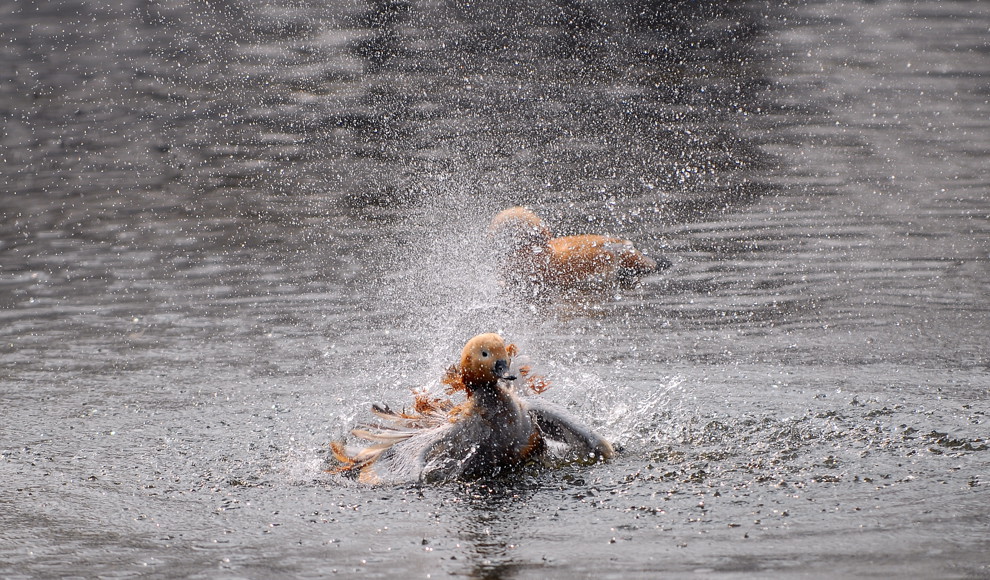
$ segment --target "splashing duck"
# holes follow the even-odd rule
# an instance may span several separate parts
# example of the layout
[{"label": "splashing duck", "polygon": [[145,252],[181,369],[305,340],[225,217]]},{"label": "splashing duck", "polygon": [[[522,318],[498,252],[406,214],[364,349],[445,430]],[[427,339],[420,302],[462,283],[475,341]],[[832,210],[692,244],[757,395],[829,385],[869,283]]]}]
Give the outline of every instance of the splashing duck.
[{"label": "splashing duck", "polygon": [[501,211],[492,220],[489,233],[497,252],[504,258],[502,271],[517,273],[516,277],[506,280],[506,284],[520,288],[532,288],[537,295],[542,290],[570,290],[584,287],[595,288],[606,288],[635,281],[642,276],[665,269],[670,266],[670,262],[662,259],[659,264],[636,249],[631,241],[602,235],[588,234],[554,238],[549,228],[542,219],[529,209],[517,206]]},{"label": "splashing duck", "polygon": [[[385,405],[373,405],[372,412],[385,424],[352,430],[352,435],[374,443],[362,449],[350,450],[341,442],[331,443],[331,449],[340,466],[329,471],[357,476],[358,481],[371,484],[417,481],[433,482],[494,476],[531,463],[547,463],[564,451],[566,456],[581,461],[593,461],[612,458],[615,453],[610,443],[552,404],[533,397],[522,397],[511,384],[519,377],[510,374],[510,365],[517,350],[514,345],[507,345],[499,334],[487,333],[473,337],[462,350],[460,363],[449,368],[442,380],[449,394],[464,392],[465,400],[457,405],[449,398],[436,398],[417,392],[412,411],[395,412]],[[541,393],[550,385],[544,378],[531,373],[527,365],[517,369],[527,389],[536,394]]]}]

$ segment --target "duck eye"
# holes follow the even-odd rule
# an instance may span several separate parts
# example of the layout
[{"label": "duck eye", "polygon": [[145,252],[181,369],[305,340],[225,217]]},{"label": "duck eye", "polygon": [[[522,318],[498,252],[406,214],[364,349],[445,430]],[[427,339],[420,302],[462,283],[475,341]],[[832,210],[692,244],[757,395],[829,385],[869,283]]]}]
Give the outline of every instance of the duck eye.
[{"label": "duck eye", "polygon": [[483,350],[481,353],[481,356],[484,358],[488,358],[489,354],[487,351]]}]

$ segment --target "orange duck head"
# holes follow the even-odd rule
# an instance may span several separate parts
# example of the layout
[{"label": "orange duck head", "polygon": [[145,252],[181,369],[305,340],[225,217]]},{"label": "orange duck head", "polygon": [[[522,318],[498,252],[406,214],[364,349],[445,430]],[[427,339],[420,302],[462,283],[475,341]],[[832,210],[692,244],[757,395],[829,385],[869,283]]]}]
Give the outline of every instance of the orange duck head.
[{"label": "orange duck head", "polygon": [[512,370],[513,359],[518,355],[518,347],[514,344],[506,344],[499,334],[487,333],[472,338],[463,349],[459,365],[450,365],[440,382],[446,385],[448,396],[463,391],[470,396],[478,387],[491,389],[499,380],[512,381],[520,378],[528,391],[534,394],[541,394],[550,387],[550,382],[543,376],[532,372],[532,367],[528,364],[523,364]]},{"label": "orange duck head", "polygon": [[460,362],[457,368],[457,372],[469,396],[480,388],[491,388],[500,380],[514,380],[517,378],[509,374],[510,357],[504,340],[496,333],[484,333],[476,336],[469,341],[462,350]]},{"label": "orange duck head", "polygon": [[551,231],[542,219],[533,212],[525,207],[517,206],[499,212],[493,219],[489,228],[489,232],[494,241],[499,248],[506,251],[518,251],[523,249],[544,248],[548,245],[552,237]]}]

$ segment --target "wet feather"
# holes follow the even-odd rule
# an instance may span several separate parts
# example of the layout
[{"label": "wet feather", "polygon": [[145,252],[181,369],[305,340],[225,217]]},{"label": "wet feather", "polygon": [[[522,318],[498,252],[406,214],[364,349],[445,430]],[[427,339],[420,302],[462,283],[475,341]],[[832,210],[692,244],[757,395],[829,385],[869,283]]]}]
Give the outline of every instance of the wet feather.
[{"label": "wet feather", "polygon": [[[413,407],[396,412],[385,405],[373,405],[372,414],[381,420],[380,424],[359,426],[350,432],[354,437],[373,443],[363,448],[350,448],[339,442],[331,443],[331,450],[338,465],[328,471],[356,476],[359,481],[371,483],[420,479],[430,481],[491,475],[532,462],[546,462],[550,447],[570,449],[574,457],[582,460],[610,458],[615,452],[607,441],[550,403],[519,397],[511,383],[516,377],[508,375],[512,356],[519,355],[515,345],[506,345],[499,335],[487,334],[473,338],[463,350],[460,364],[448,368],[441,379],[449,395],[463,393],[466,399],[458,404],[451,399],[431,396],[425,391],[414,391]],[[514,368],[526,389],[537,395],[551,385],[544,377],[534,374],[527,363]]]}]

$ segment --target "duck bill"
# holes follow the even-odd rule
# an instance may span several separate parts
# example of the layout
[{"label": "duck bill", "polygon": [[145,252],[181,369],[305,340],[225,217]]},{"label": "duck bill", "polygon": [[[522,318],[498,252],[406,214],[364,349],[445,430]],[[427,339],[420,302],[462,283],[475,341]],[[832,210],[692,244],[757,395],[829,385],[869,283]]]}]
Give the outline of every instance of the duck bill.
[{"label": "duck bill", "polygon": [[502,380],[512,381],[516,379],[516,376],[509,374],[509,364],[507,360],[503,359],[500,359],[495,362],[493,370],[496,377]]}]

